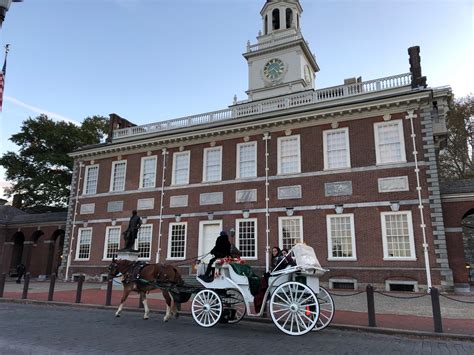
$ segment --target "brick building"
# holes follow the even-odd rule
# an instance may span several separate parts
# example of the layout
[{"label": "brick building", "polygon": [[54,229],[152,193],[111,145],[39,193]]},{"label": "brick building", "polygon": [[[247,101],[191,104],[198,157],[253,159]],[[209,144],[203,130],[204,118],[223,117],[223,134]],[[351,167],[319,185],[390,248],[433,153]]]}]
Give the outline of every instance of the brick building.
[{"label": "brick building", "polygon": [[[450,289],[455,282],[465,284],[468,278],[458,264],[450,266],[441,200],[436,159],[438,144],[446,134],[445,118],[450,88],[428,88],[422,75],[418,47],[409,48],[410,72],[368,81],[357,78],[345,80],[343,85],[315,90],[315,75],[319,67],[300,30],[301,5],[298,0],[267,0],[261,12],[263,26],[255,45],[248,44],[244,56],[249,64],[248,100],[234,103],[226,109],[167,121],[137,126],[112,114],[113,130],[107,143],[81,149],[73,153],[75,164],[66,232],[62,272],[68,279],[82,273],[91,279],[102,279],[111,258],[124,243],[122,237],[133,209],[137,209],[143,220],[137,243],[141,259],[151,262],[175,262],[186,273],[191,271],[194,259],[210,251],[220,230],[235,228],[236,243],[248,263],[263,270],[268,263],[267,248],[276,245],[289,248],[300,240],[314,247],[322,265],[330,270],[322,280],[331,287],[361,287],[369,282],[390,289],[419,290],[430,284]],[[453,281],[453,272],[460,277]],[[455,246],[451,251],[460,254]]]}]

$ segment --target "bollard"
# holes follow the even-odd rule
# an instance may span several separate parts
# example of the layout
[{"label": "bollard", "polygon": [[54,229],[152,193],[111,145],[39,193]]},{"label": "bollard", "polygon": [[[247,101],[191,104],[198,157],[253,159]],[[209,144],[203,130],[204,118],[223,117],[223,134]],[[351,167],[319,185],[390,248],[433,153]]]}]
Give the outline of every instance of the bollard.
[{"label": "bollard", "polygon": [[84,279],[84,275],[80,275],[78,281],[78,283],[76,295],[76,299],[75,303],[81,303],[82,290]]},{"label": "bollard", "polygon": [[430,291],[431,298],[432,304],[432,309],[434,324],[434,331],[437,333],[441,333],[443,332],[442,323],[441,312],[440,307],[439,292],[437,288],[431,286]]},{"label": "bollard", "polygon": [[105,305],[108,306],[112,305],[111,304],[112,293],[113,285],[113,279],[109,279],[111,280],[108,280],[107,285],[106,297],[106,301]]},{"label": "bollard", "polygon": [[24,277],[24,284],[22,296],[22,299],[27,299],[28,289],[29,288],[30,274],[31,273],[27,272]]},{"label": "bollard", "polygon": [[48,301],[53,301],[54,289],[55,287],[56,275],[54,272],[50,277],[50,284],[48,296]]},{"label": "bollard", "polygon": [[141,293],[139,293],[139,307],[138,305],[139,309],[145,308],[144,307],[143,302],[143,298]]},{"label": "bollard", "polygon": [[3,273],[1,274],[0,275],[0,298],[2,298],[4,294],[4,288],[6,279],[6,275],[7,274]]},{"label": "bollard", "polygon": [[376,327],[375,305],[374,296],[374,290],[373,286],[369,284],[366,288],[367,296],[367,300],[368,318],[368,322],[370,327]]}]

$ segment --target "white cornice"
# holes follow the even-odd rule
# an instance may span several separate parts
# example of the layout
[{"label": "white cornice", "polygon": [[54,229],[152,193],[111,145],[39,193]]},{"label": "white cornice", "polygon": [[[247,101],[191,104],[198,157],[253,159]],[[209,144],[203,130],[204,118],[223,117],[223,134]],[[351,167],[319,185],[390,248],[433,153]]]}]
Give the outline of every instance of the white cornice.
[{"label": "white cornice", "polygon": [[441,198],[443,202],[448,202],[446,203],[455,202],[465,202],[463,201],[469,202],[473,202],[474,200],[474,192],[469,192],[471,193],[467,193],[447,194],[441,194]]}]

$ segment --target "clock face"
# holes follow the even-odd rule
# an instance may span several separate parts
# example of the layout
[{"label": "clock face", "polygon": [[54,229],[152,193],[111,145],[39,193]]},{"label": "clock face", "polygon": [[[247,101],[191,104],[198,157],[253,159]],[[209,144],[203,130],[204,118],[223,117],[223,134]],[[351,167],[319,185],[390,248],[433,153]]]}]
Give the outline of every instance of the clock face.
[{"label": "clock face", "polygon": [[311,71],[308,65],[306,65],[304,69],[304,71],[305,81],[308,83],[306,84],[311,84],[313,76]]},{"label": "clock face", "polygon": [[281,77],[284,71],[285,67],[284,63],[279,59],[275,58],[268,61],[265,65],[263,71],[266,78],[270,80],[276,80]]}]

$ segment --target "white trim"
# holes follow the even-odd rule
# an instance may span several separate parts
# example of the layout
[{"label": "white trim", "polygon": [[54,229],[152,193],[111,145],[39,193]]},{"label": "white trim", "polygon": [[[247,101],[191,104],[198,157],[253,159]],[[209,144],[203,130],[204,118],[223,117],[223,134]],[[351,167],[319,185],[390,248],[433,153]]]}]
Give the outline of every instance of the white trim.
[{"label": "white trim", "polygon": [[254,242],[255,256],[253,257],[243,257],[241,254],[241,259],[248,260],[258,260],[258,219],[256,218],[241,218],[235,220],[235,232],[236,230],[235,237],[235,244],[236,246],[240,251],[242,254],[242,251],[240,247],[240,237],[239,239],[240,232],[239,223],[242,222],[253,222],[254,224]]},{"label": "white trim", "polygon": [[222,220],[210,220],[212,221],[206,220],[203,220],[199,221],[199,229],[198,252],[198,256],[202,256],[206,253],[210,252],[210,250],[204,251],[203,248],[203,234],[204,226],[207,225],[219,225],[220,230],[222,230],[223,222]]},{"label": "white trim", "polygon": [[[93,231],[92,227],[88,227],[86,228],[78,228],[78,232],[76,248],[76,252],[74,261],[89,261],[92,249],[92,235]],[[84,230],[90,230],[91,233],[89,247],[89,254],[88,258],[79,258],[80,244],[82,237],[82,231],[86,231]]]},{"label": "white trim", "polygon": [[[172,177],[172,185],[185,185],[189,184],[190,170],[190,159],[191,151],[187,150],[189,151],[178,152],[174,152],[173,155]],[[176,158],[179,156],[185,156],[183,155],[187,155],[188,159],[187,170],[187,175],[186,182],[184,183],[177,184],[176,181]]]},{"label": "white trim", "polygon": [[[403,121],[401,120],[393,120],[386,122],[378,122],[374,123],[374,138],[376,154],[376,165],[382,165],[398,163],[403,163],[407,162],[406,157],[405,145],[403,125]],[[396,161],[381,162],[379,147],[378,129],[381,127],[386,126],[392,125],[396,122],[398,126],[400,145],[401,155],[401,159]]]},{"label": "white trim", "polygon": [[[157,155],[152,155],[154,156],[145,156],[141,158],[140,178],[139,184],[139,188],[142,189],[155,188],[156,186],[156,177],[157,159]],[[153,186],[149,186],[145,187],[143,186],[144,168],[144,161],[147,160],[151,160],[149,159],[154,159],[154,173]]]},{"label": "white trim", "polygon": [[[100,167],[99,169],[99,164],[93,164],[95,165],[90,165],[86,166],[86,167],[84,175],[84,182],[83,184],[82,195],[89,196],[97,194],[97,187],[98,183],[99,173]],[[86,190],[89,178],[88,174],[90,169],[97,167],[97,180],[95,186],[95,192],[86,194]]]},{"label": "white trim", "polygon": [[[327,261],[357,261],[356,246],[355,234],[354,219],[354,214],[349,213],[347,214],[332,214],[326,215],[327,235]],[[352,257],[337,257],[333,256],[332,249],[332,243],[331,226],[330,222],[332,218],[340,218],[343,217],[350,217],[351,231]]]},{"label": "white trim", "polygon": [[[323,146],[324,166],[324,170],[334,170],[351,168],[350,150],[349,129],[348,127],[343,127],[345,128],[333,129],[323,131]],[[328,154],[327,149],[327,138],[328,134],[335,133],[339,131],[344,131],[345,133],[346,155],[346,165],[342,167],[333,168],[329,168]]]},{"label": "white trim", "polygon": [[[416,257],[414,239],[413,224],[412,219],[412,215],[411,211],[400,211],[398,212],[381,212],[380,216],[381,216],[382,239],[383,243],[383,260],[390,261],[397,261],[401,260],[406,261],[413,261],[417,260]],[[411,257],[393,257],[388,255],[388,250],[386,230],[386,225],[385,216],[389,215],[407,215],[407,220],[409,239]]]},{"label": "white trim", "polygon": [[107,257],[108,243],[109,245],[110,230],[113,229],[118,229],[119,231],[118,249],[120,249],[120,242],[121,230],[121,226],[107,226],[106,229],[104,244],[103,256],[102,260],[105,261],[112,260],[113,258],[114,257],[109,258]]},{"label": "white trim", "polygon": [[283,220],[299,220],[300,228],[301,235],[300,242],[304,242],[303,221],[303,217],[301,216],[294,216],[290,217],[286,216],[280,216],[282,217],[278,217],[278,245],[281,250],[283,247],[283,243],[282,228]]},{"label": "white trim", "polygon": [[[222,179],[222,156],[223,151],[222,146],[215,146],[217,147],[205,148],[204,147],[203,154],[203,182],[210,182],[221,181]],[[213,180],[208,180],[206,166],[207,168],[207,158],[208,152],[213,151],[213,150],[217,151],[218,149],[220,153],[219,172],[219,176],[217,179]]]},{"label": "white trim", "polygon": [[[277,138],[277,175],[286,175],[290,174],[301,173],[301,149],[300,140],[300,136],[299,134],[297,135],[285,136]],[[281,153],[282,155],[281,148],[282,142],[285,140],[290,140],[295,138],[296,136],[297,141],[298,157],[297,162],[298,164],[297,171],[295,171],[287,173],[282,173],[281,170]]]},{"label": "white trim", "polygon": [[[186,258],[187,246],[187,235],[188,231],[187,222],[170,222],[168,226],[168,239],[167,256],[166,260],[185,260]],[[173,226],[177,226],[178,225],[184,225],[185,229],[184,234],[184,253],[183,257],[171,257],[172,236],[172,232]]]},{"label": "white trim", "polygon": [[[126,190],[125,186],[126,184],[127,163],[127,160],[119,160],[121,161],[116,161],[112,162],[110,178],[110,181],[109,192],[121,192]],[[115,176],[115,165],[120,164],[122,163],[125,163],[124,180],[123,185],[123,189],[117,190],[113,190],[113,183]]]},{"label": "white trim", "polygon": [[248,178],[257,177],[257,142],[255,141],[250,141],[248,142],[240,143],[236,145],[236,153],[237,157],[236,158],[236,179],[241,179],[240,162],[240,150],[241,146],[253,146],[254,148],[254,171],[252,175],[243,177],[244,179]]}]

